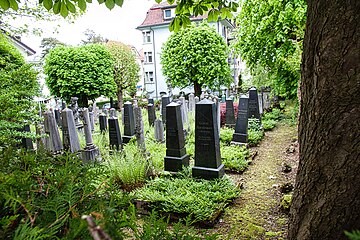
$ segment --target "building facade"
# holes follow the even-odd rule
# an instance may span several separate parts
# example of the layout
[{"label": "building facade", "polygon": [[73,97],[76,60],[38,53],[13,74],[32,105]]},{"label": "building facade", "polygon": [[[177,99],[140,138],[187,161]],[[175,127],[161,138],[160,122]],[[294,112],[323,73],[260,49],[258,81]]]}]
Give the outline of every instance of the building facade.
[{"label": "building facade", "polygon": [[[143,69],[144,83],[143,87],[149,96],[155,98],[159,98],[161,94],[168,93],[169,90],[166,82],[166,78],[162,72],[162,67],[160,61],[160,57],[162,45],[166,42],[171,33],[169,30],[169,25],[175,16],[175,11],[176,5],[170,5],[166,2],[162,3],[156,4],[151,7],[147,13],[145,19],[141,25],[136,28],[142,32],[143,40],[143,50],[144,58]],[[209,25],[214,27],[217,31],[225,40],[228,44],[231,38],[230,33],[234,28],[234,24],[227,19],[209,23]],[[234,84],[236,85],[238,76],[239,68],[238,69],[239,63],[238,58],[229,55],[229,62],[234,79]],[[201,21],[207,18],[207,14],[202,16],[192,17],[189,19],[192,21]],[[177,95],[179,91],[192,92],[192,88],[187,89],[173,89],[173,92]]]}]

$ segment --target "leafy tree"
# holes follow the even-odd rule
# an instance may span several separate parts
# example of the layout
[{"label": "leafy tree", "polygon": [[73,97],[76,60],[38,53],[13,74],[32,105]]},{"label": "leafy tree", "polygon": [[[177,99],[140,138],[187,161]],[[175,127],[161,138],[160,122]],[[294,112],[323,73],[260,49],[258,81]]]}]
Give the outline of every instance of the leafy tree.
[{"label": "leafy tree", "polygon": [[50,50],[55,48],[57,46],[66,46],[66,44],[62,42],[55,38],[51,37],[47,38],[43,38],[41,41],[41,43],[40,47],[43,48],[41,55],[42,59],[43,58],[48,54]]},{"label": "leafy tree", "polygon": [[131,48],[124,44],[119,42],[109,41],[105,45],[109,51],[112,56],[114,64],[114,79],[116,83],[117,87],[118,108],[121,109],[123,104],[123,96],[126,91],[131,91],[136,90],[136,85],[139,79],[139,67],[136,61],[135,55]]},{"label": "leafy tree", "polygon": [[113,77],[113,62],[110,54],[103,45],[93,44],[76,47],[69,47],[59,46],[52,50],[50,52],[46,58],[46,62],[44,68],[46,76],[46,83],[52,95],[56,96],[69,101],[71,97],[79,97],[79,106],[87,106],[89,98],[93,100],[102,95],[107,96],[114,94],[116,87]]},{"label": "leafy tree", "polygon": [[96,32],[90,29],[86,29],[88,30],[85,30],[84,35],[86,36],[86,40],[82,40],[82,43],[83,45],[90,44],[102,43],[107,42],[107,39],[103,38],[100,34],[94,33]]},{"label": "leafy tree", "polygon": [[0,34],[0,103],[1,107],[0,116],[0,147],[3,147],[14,142],[16,137],[22,135],[16,130],[23,127],[26,122],[30,122],[37,117],[34,111],[34,106],[33,97],[39,93],[39,86],[37,80],[37,73],[30,64],[25,63],[24,57],[21,54],[7,39],[3,34]]},{"label": "leafy tree", "polygon": [[300,65],[302,49],[302,44],[305,26],[306,16],[306,5],[304,0],[284,0],[280,1],[254,0],[243,0],[241,6],[241,11],[237,18],[239,25],[237,36],[238,40],[234,47],[239,51],[241,56],[246,62],[251,71],[252,75],[262,84],[269,85],[274,89],[276,94],[286,97],[292,98],[296,97],[298,84],[300,77]]},{"label": "leafy tree", "polygon": [[172,85],[173,86],[183,88],[194,84],[194,90],[196,95],[199,96],[201,92],[201,87],[205,85],[211,88],[217,88],[221,85],[227,85],[231,83],[230,70],[227,60],[228,56],[228,48],[222,37],[212,28],[205,23],[203,23],[199,26],[191,25],[190,27],[184,28],[170,36],[162,48],[161,59],[162,69],[164,74]]}]

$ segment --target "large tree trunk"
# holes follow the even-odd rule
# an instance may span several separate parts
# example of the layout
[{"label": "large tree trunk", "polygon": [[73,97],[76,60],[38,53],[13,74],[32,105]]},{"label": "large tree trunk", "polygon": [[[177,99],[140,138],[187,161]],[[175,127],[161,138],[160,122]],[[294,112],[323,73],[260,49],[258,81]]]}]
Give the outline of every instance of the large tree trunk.
[{"label": "large tree trunk", "polygon": [[289,239],[345,239],[344,230],[360,229],[360,0],[308,0],[308,6],[307,27],[304,42],[304,49],[302,67],[301,100],[299,126],[300,161],[290,214]]},{"label": "large tree trunk", "polygon": [[117,98],[118,102],[117,105],[118,103],[118,108],[120,112],[122,111],[123,103],[123,93],[122,89],[119,88],[117,94]]},{"label": "large tree trunk", "polygon": [[201,89],[202,85],[196,82],[194,82],[194,95],[200,97],[201,93]]}]

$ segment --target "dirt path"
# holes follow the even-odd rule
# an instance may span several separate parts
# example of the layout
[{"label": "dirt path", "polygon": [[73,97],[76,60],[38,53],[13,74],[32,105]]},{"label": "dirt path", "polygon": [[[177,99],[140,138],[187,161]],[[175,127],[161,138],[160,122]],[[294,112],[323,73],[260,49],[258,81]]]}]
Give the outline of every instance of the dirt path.
[{"label": "dirt path", "polygon": [[[294,179],[296,171],[298,154],[296,139],[297,138],[296,127],[285,124],[279,124],[279,126],[266,134],[259,147],[251,149],[257,151],[257,155],[247,171],[240,175],[231,175],[232,178],[243,186],[243,190],[241,196],[226,211],[219,222],[211,232],[215,232],[223,235],[223,239],[286,239],[288,217],[286,213],[280,209],[280,203],[282,195],[280,188],[285,183],[294,183]],[[291,173],[285,173],[282,171],[284,164],[289,164],[292,168]]]}]

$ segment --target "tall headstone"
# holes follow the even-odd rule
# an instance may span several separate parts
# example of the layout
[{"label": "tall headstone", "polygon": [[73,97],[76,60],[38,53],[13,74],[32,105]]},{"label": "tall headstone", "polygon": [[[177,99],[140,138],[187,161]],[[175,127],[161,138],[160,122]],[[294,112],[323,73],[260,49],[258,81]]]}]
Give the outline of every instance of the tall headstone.
[{"label": "tall headstone", "polygon": [[61,112],[62,122],[63,129],[62,127],[63,137],[63,146],[65,150],[69,150],[74,153],[74,152],[78,152],[80,149],[80,145],[78,135],[76,129],[73,113],[72,109],[66,108]]},{"label": "tall headstone", "polygon": [[[199,97],[197,96],[195,96],[194,100],[195,98],[195,105],[200,101]],[[195,106],[194,110],[197,108]]]},{"label": "tall headstone", "polygon": [[95,123],[94,116],[94,112],[89,112],[90,126],[92,133],[95,129]]},{"label": "tall headstone", "polygon": [[160,142],[164,142],[164,127],[163,123],[161,119],[156,119],[154,123],[155,139],[156,141]]},{"label": "tall headstone", "polygon": [[135,134],[135,124],[133,107],[131,103],[132,102],[126,102],[124,105],[124,131],[123,142],[124,144],[128,143]]},{"label": "tall headstone", "polygon": [[[31,138],[26,138],[26,137],[21,139],[21,143],[22,147],[28,150],[32,150],[34,149],[33,145],[32,140]],[[30,128],[30,124],[29,126],[28,124],[24,126],[20,131],[29,133],[31,132]]]},{"label": "tall headstone", "polygon": [[179,99],[181,103],[181,107],[182,119],[184,129],[186,129],[188,124],[188,111],[186,103],[186,101],[185,97],[180,97]]},{"label": "tall headstone", "polygon": [[255,87],[251,87],[249,91],[249,105],[248,103],[249,111],[249,118],[255,118],[259,120],[262,120],[260,119],[259,104],[257,90]]},{"label": "tall headstone", "polygon": [[189,112],[194,112],[195,110],[195,95],[192,93],[190,93],[189,96]]},{"label": "tall headstone", "polygon": [[153,104],[148,104],[147,110],[148,112],[148,121],[150,126],[154,126],[155,118],[156,120],[156,115],[155,108]]},{"label": "tall headstone", "polygon": [[260,92],[258,95],[259,110],[260,116],[263,112],[263,102],[262,95]]},{"label": "tall headstone", "polygon": [[[116,114],[111,114],[111,116],[108,120],[109,130],[109,134],[110,148],[113,149],[120,150],[122,147],[122,141],[120,129],[118,121],[118,118],[114,115]],[[114,111],[116,110],[111,110]]]},{"label": "tall headstone", "polygon": [[234,128],[235,126],[235,118],[234,111],[233,100],[231,99],[227,99],[226,101],[226,105],[225,122],[225,126],[230,128]]},{"label": "tall headstone", "polygon": [[83,126],[81,122],[80,121],[79,116],[78,99],[77,97],[71,97],[71,103],[70,108],[73,112],[74,119],[75,125],[77,129],[81,129]]},{"label": "tall headstone", "polygon": [[261,88],[262,94],[263,104],[263,108],[265,111],[269,111],[271,107],[271,100],[270,96],[271,88],[269,87],[263,87]]},{"label": "tall headstone", "polygon": [[103,111],[99,116],[99,124],[101,133],[105,132],[107,129],[107,116]]},{"label": "tall headstone", "polygon": [[183,128],[181,109],[181,106],[174,102],[167,105],[166,110],[167,117],[166,136],[166,155],[164,159],[164,167],[165,171],[176,172],[182,170],[183,166],[189,166],[189,155],[186,154],[185,142],[185,138]]},{"label": "tall headstone", "polygon": [[221,114],[220,105],[219,98],[215,96],[214,99],[213,103],[214,102],[215,103],[216,111],[216,119],[218,128],[219,136],[220,136],[221,120]]},{"label": "tall headstone", "polygon": [[93,112],[92,110],[94,117],[94,122],[97,123],[98,123],[99,112],[99,108],[97,106],[95,101],[92,106],[93,108]]},{"label": "tall headstone", "polygon": [[144,152],[146,151],[145,141],[144,132],[144,126],[142,116],[141,108],[140,107],[136,107],[134,108],[135,120],[135,134],[137,142],[138,147]]},{"label": "tall headstone", "polygon": [[154,106],[154,99],[153,98],[149,98],[148,100],[148,104],[153,104]]},{"label": "tall headstone", "polygon": [[249,99],[247,96],[244,95],[240,96],[239,101],[237,117],[235,129],[235,131],[233,135],[232,142],[233,144],[242,145],[246,145],[248,141],[248,107]]},{"label": "tall headstone", "polygon": [[83,121],[83,125],[86,143],[86,145],[83,151],[82,152],[82,159],[84,163],[94,162],[94,161],[100,157],[100,153],[98,147],[96,147],[93,143],[91,130],[91,126],[89,112],[87,108],[83,108],[81,112],[81,118]]},{"label": "tall headstone", "polygon": [[48,111],[44,113],[44,128],[45,132],[48,136],[46,140],[45,139],[46,144],[45,145],[48,150],[54,153],[60,153],[63,148],[63,145],[61,141],[59,132],[57,126],[57,125],[53,111]]},{"label": "tall headstone", "polygon": [[60,110],[58,109],[54,109],[54,113],[55,119],[57,126],[61,127],[61,117]]},{"label": "tall headstone", "polygon": [[117,117],[117,114],[115,108],[111,108],[109,112],[109,117]]},{"label": "tall headstone", "polygon": [[215,104],[211,100],[205,99],[196,104],[195,119],[195,165],[192,169],[192,176],[199,178],[208,179],[221,178],[224,174],[224,166],[221,162],[220,149],[220,143],[218,129],[217,125]]},{"label": "tall headstone", "polygon": [[163,124],[166,124],[166,107],[170,102],[170,97],[165,95],[163,97],[162,95],[161,102],[161,111]]}]

